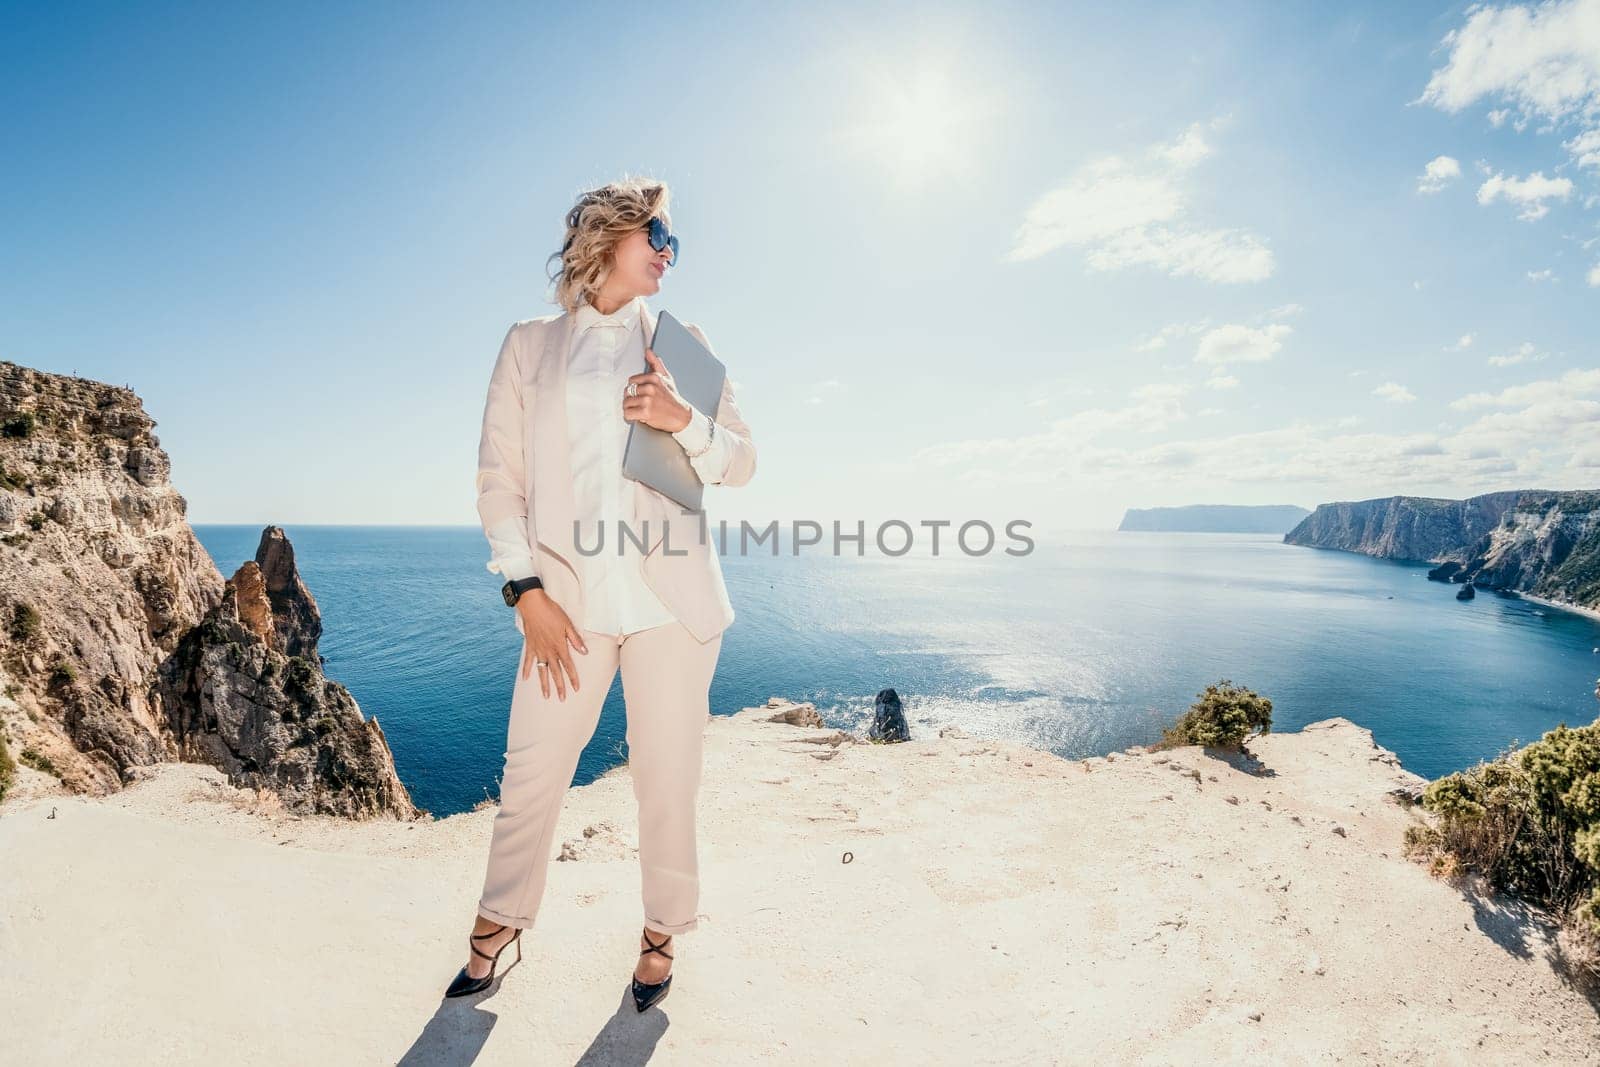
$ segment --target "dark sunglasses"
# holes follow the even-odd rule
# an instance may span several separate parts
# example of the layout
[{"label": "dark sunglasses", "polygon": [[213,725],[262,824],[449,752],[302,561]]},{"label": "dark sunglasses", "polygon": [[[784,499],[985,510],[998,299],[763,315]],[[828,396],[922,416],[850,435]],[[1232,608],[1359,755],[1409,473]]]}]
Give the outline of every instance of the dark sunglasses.
[{"label": "dark sunglasses", "polygon": [[670,247],[671,251],[671,266],[677,266],[679,261],[679,240],[677,236],[670,234],[666,226],[657,217],[653,217],[649,220],[648,231],[648,239],[652,248],[657,252]]}]

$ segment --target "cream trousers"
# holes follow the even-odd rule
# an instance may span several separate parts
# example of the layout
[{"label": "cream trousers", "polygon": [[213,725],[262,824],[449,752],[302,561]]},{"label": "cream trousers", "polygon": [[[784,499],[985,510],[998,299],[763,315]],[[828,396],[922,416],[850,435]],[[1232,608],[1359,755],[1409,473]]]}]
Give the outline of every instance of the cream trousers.
[{"label": "cream trousers", "polygon": [[495,818],[479,914],[514,927],[532,927],[542,898],[560,811],[584,747],[594,734],[603,704],[620,665],[623,680],[629,765],[636,799],[644,924],[659,933],[676,934],[696,928],[699,889],[695,826],[704,737],[709,715],[709,689],[720,650],[721,633],[704,644],[676,620],[620,637],[583,630],[587,654],[571,651],[580,685],[562,700],[551,682],[551,697],[543,696],[537,667],[525,679],[518,668],[512,696],[498,814]]}]

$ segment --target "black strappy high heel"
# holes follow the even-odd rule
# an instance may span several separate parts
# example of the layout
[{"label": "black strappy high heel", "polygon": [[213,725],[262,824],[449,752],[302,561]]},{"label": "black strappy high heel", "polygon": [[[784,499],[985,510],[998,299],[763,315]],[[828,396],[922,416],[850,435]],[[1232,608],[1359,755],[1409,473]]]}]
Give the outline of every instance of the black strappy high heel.
[{"label": "black strappy high heel", "polygon": [[[670,972],[662,982],[653,984],[643,982],[635,975],[632,980],[632,991],[637,1011],[641,1013],[661,1000],[666,994],[671,984],[673,976]],[[646,930],[643,937],[651,947],[640,951],[641,956],[655,951],[670,960],[674,957],[663,949],[671,939],[672,935],[668,935],[659,945],[651,941]]]},{"label": "black strappy high heel", "polygon": [[[517,963],[521,960],[520,938],[524,929],[518,928],[517,933],[492,956],[482,951],[474,944],[468,944],[472,952],[482,958],[490,960],[491,968],[488,974],[481,978],[472,978],[464,965],[445,993],[446,998],[467,995],[481,991],[489,986],[494,978],[499,955],[512,944],[517,944]],[[496,929],[479,934],[468,935],[472,941],[494,937],[508,928],[505,924],[500,924]]]}]

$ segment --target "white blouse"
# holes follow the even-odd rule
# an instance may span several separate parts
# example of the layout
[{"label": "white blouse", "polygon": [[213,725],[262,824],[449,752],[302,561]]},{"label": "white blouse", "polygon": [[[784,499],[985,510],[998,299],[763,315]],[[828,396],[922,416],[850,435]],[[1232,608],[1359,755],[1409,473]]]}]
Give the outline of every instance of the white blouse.
[{"label": "white blouse", "polygon": [[[676,619],[644,581],[640,568],[641,550],[634,541],[645,539],[645,531],[635,517],[633,481],[621,473],[621,459],[630,425],[621,412],[628,377],[648,370],[642,321],[643,296],[638,296],[607,316],[586,302],[578,309],[568,356],[567,393],[568,436],[580,549],[573,562],[584,588],[584,628],[601,634],[622,636]],[[537,573],[524,519],[520,517],[503,520],[485,529],[493,553],[487,569],[503,574],[508,580],[528,577]],[[730,459],[724,434],[713,435],[710,449],[689,459],[704,485],[722,481]],[[690,453],[703,448],[710,433],[705,416],[695,409],[688,426],[672,435]],[[601,552],[585,555],[603,539]],[[621,535],[624,524],[633,536]]]}]

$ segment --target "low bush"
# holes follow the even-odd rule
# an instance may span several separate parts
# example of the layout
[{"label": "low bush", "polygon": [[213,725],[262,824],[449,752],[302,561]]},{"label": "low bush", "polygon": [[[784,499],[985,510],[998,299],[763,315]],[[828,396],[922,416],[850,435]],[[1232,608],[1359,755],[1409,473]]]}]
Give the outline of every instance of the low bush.
[{"label": "low bush", "polygon": [[0,434],[6,437],[26,438],[32,434],[37,425],[37,418],[33,412],[22,412],[7,417],[0,425]]},{"label": "low bush", "polygon": [[15,764],[9,752],[4,733],[0,731],[0,801],[3,801],[13,782],[15,771]]},{"label": "low bush", "polygon": [[1272,703],[1269,699],[1225,679],[1207,686],[1193,705],[1171,726],[1164,730],[1161,740],[1151,750],[1186,745],[1197,745],[1238,750],[1252,734],[1270,732]]},{"label": "low bush", "polygon": [[60,773],[48,756],[31,747],[24,747],[18,758],[22,763],[39,771],[60,779]]},{"label": "low bush", "polygon": [[1600,719],[1589,725],[1571,729],[1563,723],[1528,746],[1433,781],[1423,793],[1423,807],[1438,817],[1436,826],[1412,828],[1406,838],[1407,854],[1427,861],[1439,873],[1479,872],[1495,888],[1556,913],[1578,948],[1574,962],[1591,977],[1600,978]]},{"label": "low bush", "polygon": [[14,606],[10,630],[12,638],[20,642],[25,642],[39,635],[41,623],[39,612],[30,604],[18,601]]}]

